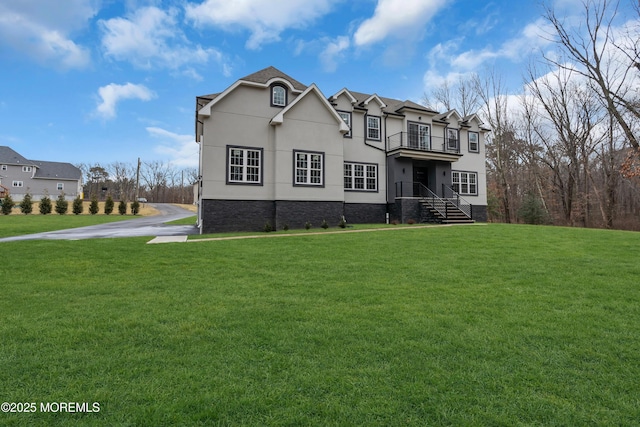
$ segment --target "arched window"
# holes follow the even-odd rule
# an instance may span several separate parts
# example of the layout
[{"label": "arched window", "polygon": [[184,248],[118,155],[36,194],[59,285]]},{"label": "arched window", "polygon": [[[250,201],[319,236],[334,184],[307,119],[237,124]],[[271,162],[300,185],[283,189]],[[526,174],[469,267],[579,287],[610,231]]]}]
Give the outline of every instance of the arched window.
[{"label": "arched window", "polygon": [[272,97],[271,102],[273,106],[286,106],[286,100],[287,96],[286,89],[282,86],[277,85],[272,87]]}]

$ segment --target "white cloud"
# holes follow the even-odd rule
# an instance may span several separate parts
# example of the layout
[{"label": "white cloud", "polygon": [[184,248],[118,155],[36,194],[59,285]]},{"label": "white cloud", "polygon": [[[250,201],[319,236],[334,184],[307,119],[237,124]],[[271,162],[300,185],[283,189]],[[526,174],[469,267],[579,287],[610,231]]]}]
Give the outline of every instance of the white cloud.
[{"label": "white cloud", "polygon": [[145,101],[148,101],[155,98],[155,94],[145,86],[128,83],[121,85],[112,83],[110,84],[99,88],[98,92],[101,100],[96,109],[96,114],[106,119],[110,119],[116,117],[116,106],[122,99],[137,99]]},{"label": "white cloud", "polygon": [[289,28],[303,28],[316,19],[328,13],[336,0],[283,1],[275,3],[262,0],[206,0],[202,3],[197,5],[190,3],[186,5],[186,17],[200,27],[209,25],[219,27],[225,30],[234,30],[238,28],[249,30],[251,34],[245,46],[250,49],[258,49],[261,45],[279,40],[282,32]]},{"label": "white cloud", "polygon": [[344,51],[350,47],[350,41],[348,36],[340,36],[335,39],[329,41],[320,55],[320,60],[323,65],[324,70],[327,71],[332,72],[336,70],[338,61],[344,57]]},{"label": "white cloud", "polygon": [[5,45],[18,52],[26,55],[39,62],[51,64],[64,69],[86,67],[90,62],[90,54],[88,49],[75,43],[70,37],[71,33],[87,26],[91,18],[96,14],[98,9],[96,0],[67,0],[62,8],[59,3],[48,0],[9,0],[0,3],[0,44]]},{"label": "white cloud", "polygon": [[374,16],[364,21],[355,32],[354,37],[354,41],[357,46],[362,46],[378,42],[390,36],[396,36],[402,38],[414,36],[415,32],[426,25],[435,15],[439,11],[447,5],[447,0],[434,0],[430,1],[418,0],[379,0],[374,13]]},{"label": "white cloud", "polygon": [[158,139],[162,142],[154,148],[156,152],[170,157],[171,164],[182,167],[198,167],[198,145],[194,140],[193,135],[189,135],[177,134],[158,127],[147,127],[146,131],[154,138]]},{"label": "white cloud", "polygon": [[191,45],[178,25],[177,19],[178,11],[174,9],[162,10],[156,7],[145,7],[137,10],[125,18],[120,17],[99,21],[103,33],[102,44],[106,55],[118,60],[129,61],[137,67],[147,69],[159,66],[173,69],[177,69],[189,64],[205,64],[212,60],[222,63],[224,59],[222,54],[214,49]]}]

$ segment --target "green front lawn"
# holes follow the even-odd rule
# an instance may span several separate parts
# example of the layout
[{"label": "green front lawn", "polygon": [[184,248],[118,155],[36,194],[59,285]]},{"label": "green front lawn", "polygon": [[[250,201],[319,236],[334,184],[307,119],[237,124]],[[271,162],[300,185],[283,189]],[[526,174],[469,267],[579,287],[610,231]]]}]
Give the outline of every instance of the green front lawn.
[{"label": "green front lawn", "polygon": [[99,402],[100,413],[0,413],[0,424],[49,426],[284,425],[386,426],[403,425],[635,425],[640,419],[640,264],[640,234],[630,232],[506,225],[483,225],[218,241],[146,245],[147,238],[13,242],[0,244],[5,274],[0,282],[0,343],[0,402]]}]

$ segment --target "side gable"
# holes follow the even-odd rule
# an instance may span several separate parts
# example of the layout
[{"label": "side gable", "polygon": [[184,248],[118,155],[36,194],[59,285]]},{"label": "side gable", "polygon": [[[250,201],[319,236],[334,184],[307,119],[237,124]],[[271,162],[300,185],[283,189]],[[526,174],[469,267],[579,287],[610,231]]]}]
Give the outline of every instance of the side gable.
[{"label": "side gable", "polygon": [[211,108],[222,100],[232,92],[239,86],[247,86],[261,88],[267,88],[275,83],[280,83],[287,86],[292,93],[297,94],[303,93],[308,87],[273,67],[269,67],[238,80],[232,85],[219,94],[197,97],[197,100],[211,98],[208,103],[198,110],[198,117],[209,117],[211,114]]},{"label": "side gable", "polygon": [[315,84],[312,84],[300,95],[297,98],[284,108],[275,116],[271,119],[270,123],[274,126],[282,124],[284,121],[284,116],[307,96],[313,93],[317,96],[321,103],[334,118],[339,126],[339,131],[344,134],[349,132],[349,128]]}]

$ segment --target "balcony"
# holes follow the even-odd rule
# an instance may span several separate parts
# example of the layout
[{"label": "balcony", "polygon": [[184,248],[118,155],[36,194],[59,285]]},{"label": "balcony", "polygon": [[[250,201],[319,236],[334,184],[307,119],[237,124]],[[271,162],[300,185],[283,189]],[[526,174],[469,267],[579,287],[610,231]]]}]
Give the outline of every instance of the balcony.
[{"label": "balcony", "polygon": [[388,156],[403,157],[426,160],[440,160],[453,162],[458,160],[462,155],[460,152],[460,141],[456,138],[435,137],[425,133],[409,132],[400,132],[387,137],[387,144],[386,148]]}]

